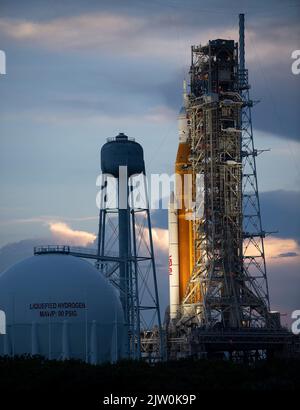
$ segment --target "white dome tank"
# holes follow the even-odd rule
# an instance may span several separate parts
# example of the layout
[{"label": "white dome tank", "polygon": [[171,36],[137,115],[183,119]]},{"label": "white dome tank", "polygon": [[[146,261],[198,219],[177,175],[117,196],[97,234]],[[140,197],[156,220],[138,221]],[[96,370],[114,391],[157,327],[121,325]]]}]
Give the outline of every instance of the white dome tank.
[{"label": "white dome tank", "polygon": [[7,334],[0,337],[0,355],[38,354],[50,359],[80,359],[94,364],[109,361],[115,361],[123,357],[124,335],[124,325],[123,312],[119,298],[114,288],[101,273],[88,262],[70,255],[56,254],[45,254],[31,257],[20,262],[8,269],[0,275],[0,309],[6,313]]}]

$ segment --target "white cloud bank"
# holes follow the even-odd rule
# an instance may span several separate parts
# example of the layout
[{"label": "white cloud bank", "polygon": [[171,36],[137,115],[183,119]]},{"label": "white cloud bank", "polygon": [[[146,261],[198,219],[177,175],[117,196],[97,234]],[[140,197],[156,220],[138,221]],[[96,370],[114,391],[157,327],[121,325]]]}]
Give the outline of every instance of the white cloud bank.
[{"label": "white cloud bank", "polygon": [[92,233],[84,231],[72,229],[70,226],[63,222],[50,222],[49,227],[50,231],[54,238],[56,240],[61,243],[65,243],[66,245],[81,246],[87,246],[92,244],[96,240],[96,235]]}]

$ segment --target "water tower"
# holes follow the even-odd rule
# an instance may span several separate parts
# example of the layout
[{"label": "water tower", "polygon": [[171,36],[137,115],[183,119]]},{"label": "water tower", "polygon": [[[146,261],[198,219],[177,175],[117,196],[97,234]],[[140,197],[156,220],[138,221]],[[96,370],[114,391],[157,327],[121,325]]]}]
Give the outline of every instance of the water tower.
[{"label": "water tower", "polygon": [[[140,144],[121,133],[114,138],[109,138],[101,150],[101,164],[102,178],[99,203],[100,207],[98,241],[98,265],[101,271],[115,284],[119,291],[124,313],[127,341],[126,348],[128,358],[139,358],[150,352],[156,356],[161,356],[162,338],[156,271],[154,256],[152,232],[148,200],[143,150]],[[139,187],[139,196],[141,200],[137,203],[134,198],[135,192],[134,187],[136,183]],[[157,329],[156,335],[152,328]]]}]

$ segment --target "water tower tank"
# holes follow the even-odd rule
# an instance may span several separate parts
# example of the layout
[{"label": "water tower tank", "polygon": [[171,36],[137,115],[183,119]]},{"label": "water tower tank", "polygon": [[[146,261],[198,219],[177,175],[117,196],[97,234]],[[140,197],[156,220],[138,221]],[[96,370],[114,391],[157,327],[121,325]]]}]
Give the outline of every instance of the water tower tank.
[{"label": "water tower tank", "polygon": [[145,173],[145,167],[143,153],[143,149],[141,145],[133,140],[128,138],[125,134],[121,133],[114,138],[108,140],[103,146],[101,150],[101,165],[102,173],[106,174],[110,174],[117,178],[118,178],[119,174],[119,166],[127,166],[127,171],[128,177],[135,174]]},{"label": "water tower tank", "polygon": [[64,254],[45,254],[28,258],[13,266],[0,275],[0,309],[6,313],[7,329],[7,334],[0,337],[0,355],[7,355],[38,354],[51,359],[80,359],[94,364],[102,362],[118,360],[123,354],[124,323],[122,307],[115,290],[102,274],[89,263],[79,258]]}]

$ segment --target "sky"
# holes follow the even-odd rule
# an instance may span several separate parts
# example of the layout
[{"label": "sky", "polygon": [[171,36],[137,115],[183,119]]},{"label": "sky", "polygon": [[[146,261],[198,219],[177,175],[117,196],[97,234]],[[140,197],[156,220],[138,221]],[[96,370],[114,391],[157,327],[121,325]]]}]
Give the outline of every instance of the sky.
[{"label": "sky", "polygon": [[[143,0],[121,1],[63,0],[59,1],[29,0],[25,2],[0,0],[0,49],[6,52],[6,75],[0,75],[0,245],[0,271],[16,260],[32,253],[33,244],[55,242],[91,246],[97,229],[96,179],[100,169],[99,152],[107,138],[124,132],[144,146],[147,173],[172,172],[177,148],[177,115],[181,105],[183,79],[187,78],[190,60],[190,46],[216,38],[238,39],[238,14],[244,11],[246,22],[246,64],[249,71],[252,98],[258,102],[253,109],[253,123],[256,148],[272,150],[258,156],[258,172],[264,229],[274,232],[266,241],[267,258],[272,306],[288,316],[291,311],[300,308],[300,245],[299,206],[300,192],[299,77],[291,72],[291,52],[299,48],[300,1],[262,1]],[[154,228],[159,232],[155,240],[163,305],[167,305],[167,216],[165,212],[153,213]]]}]

